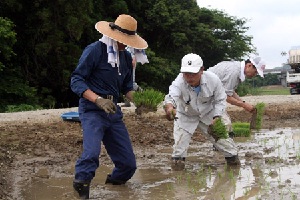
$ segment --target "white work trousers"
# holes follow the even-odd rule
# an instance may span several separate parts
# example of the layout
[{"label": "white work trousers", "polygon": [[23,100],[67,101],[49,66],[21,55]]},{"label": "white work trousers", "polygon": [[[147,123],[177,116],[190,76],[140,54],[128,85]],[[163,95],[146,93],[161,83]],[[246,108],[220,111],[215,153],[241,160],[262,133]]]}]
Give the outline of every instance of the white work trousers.
[{"label": "white work trousers", "polygon": [[232,126],[231,119],[228,113],[227,112],[226,110],[221,117],[222,120],[225,125],[228,132],[232,132],[233,131]]},{"label": "white work trousers", "polygon": [[[174,140],[173,150],[172,157],[175,158],[183,158],[187,157],[187,153],[188,149],[193,133],[189,133],[189,132],[183,129],[178,126],[178,123],[174,122],[174,128],[173,132]],[[238,150],[237,147],[232,138],[222,139],[220,139],[216,142],[214,138],[210,135],[208,133],[208,125],[205,124],[201,122],[200,121],[197,127],[198,128],[199,128],[203,134],[207,137],[209,141],[213,143],[216,149],[224,154],[224,157],[230,157],[234,156],[238,154]],[[223,121],[227,127],[227,129],[231,129],[231,124],[232,123],[228,124],[228,120],[225,116],[221,116]]]}]

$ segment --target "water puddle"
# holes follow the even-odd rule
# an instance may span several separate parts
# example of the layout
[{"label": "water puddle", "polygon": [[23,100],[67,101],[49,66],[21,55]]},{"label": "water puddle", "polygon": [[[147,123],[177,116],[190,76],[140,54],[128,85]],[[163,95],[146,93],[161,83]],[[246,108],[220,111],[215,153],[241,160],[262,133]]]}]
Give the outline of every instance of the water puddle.
[{"label": "water puddle", "polygon": [[[155,158],[148,162],[141,163],[132,179],[124,185],[119,186],[105,185],[106,174],[111,173],[111,168],[101,166],[97,171],[96,176],[91,185],[91,199],[118,199],[122,200],[135,199],[144,200],[161,199],[165,200],[172,199],[181,199],[218,200],[222,199],[229,200],[245,200],[268,199],[276,200],[285,199],[298,199],[300,196],[300,129],[284,128],[286,129],[264,130],[253,134],[248,138],[236,138],[235,140],[240,149],[239,153],[242,164],[240,167],[228,167],[224,164],[214,164],[215,157],[219,153],[212,151],[211,143],[193,143],[190,148],[189,155],[186,162],[186,170],[182,171],[172,171],[168,162],[171,150],[171,147],[157,147],[155,152],[151,154],[156,154]],[[72,187],[73,176],[67,173],[69,175],[53,176],[42,176],[41,174],[48,174],[41,169],[40,176],[34,179],[30,185],[26,185],[22,187],[22,198],[27,200],[46,200],[61,199],[68,200],[75,199]],[[71,167],[66,167],[65,171],[74,171]]]}]

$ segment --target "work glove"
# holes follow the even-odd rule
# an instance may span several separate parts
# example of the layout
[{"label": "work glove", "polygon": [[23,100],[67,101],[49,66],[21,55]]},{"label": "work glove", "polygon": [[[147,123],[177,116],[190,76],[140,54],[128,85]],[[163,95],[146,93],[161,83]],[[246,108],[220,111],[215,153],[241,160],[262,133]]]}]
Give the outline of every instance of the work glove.
[{"label": "work glove", "polygon": [[176,111],[173,106],[168,106],[166,104],[164,108],[165,110],[167,120],[171,121],[178,118],[174,117],[176,116]]},{"label": "work glove", "polygon": [[109,99],[99,98],[97,98],[95,102],[95,103],[99,108],[104,110],[105,112],[109,114],[111,113],[115,113],[117,109],[116,105]]}]

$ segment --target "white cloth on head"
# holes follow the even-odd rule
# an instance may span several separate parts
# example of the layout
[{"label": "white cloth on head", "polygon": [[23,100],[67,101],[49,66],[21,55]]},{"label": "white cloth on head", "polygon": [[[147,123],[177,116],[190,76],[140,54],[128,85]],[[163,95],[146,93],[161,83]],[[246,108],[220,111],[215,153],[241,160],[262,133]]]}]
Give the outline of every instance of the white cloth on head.
[{"label": "white cloth on head", "polygon": [[107,45],[108,62],[109,63],[114,67],[117,65],[118,68],[119,66],[119,57],[118,50],[117,41],[114,40],[104,35],[103,36],[101,39],[98,40],[100,41]]},{"label": "white cloth on head", "polygon": [[137,64],[138,62],[142,64],[142,65],[146,63],[149,63],[147,56],[144,49],[136,49],[132,47],[127,46],[129,47],[125,48],[131,53],[131,55],[135,57]]}]

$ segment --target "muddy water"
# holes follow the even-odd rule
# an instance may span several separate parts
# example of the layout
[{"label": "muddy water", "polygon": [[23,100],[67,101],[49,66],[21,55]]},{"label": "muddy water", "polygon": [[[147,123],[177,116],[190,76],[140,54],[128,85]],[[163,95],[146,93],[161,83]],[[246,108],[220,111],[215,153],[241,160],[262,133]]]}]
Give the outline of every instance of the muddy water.
[{"label": "muddy water", "polygon": [[[118,199],[123,200],[134,199],[145,200],[160,199],[164,200],[171,199],[181,199],[218,200],[222,199],[227,200],[243,200],[270,199],[274,200],[289,199],[300,199],[300,129],[284,128],[286,129],[264,130],[254,133],[248,138],[234,138],[240,150],[239,153],[242,165],[239,167],[227,167],[224,163],[224,158],[218,152],[214,151],[210,143],[192,143],[189,152],[189,156],[186,161],[186,169],[183,171],[172,171],[169,162],[169,157],[172,150],[170,147],[157,146],[154,153],[152,149],[137,150],[147,155],[148,152],[151,156],[146,156],[137,155],[138,165],[138,169],[132,179],[124,185],[120,186],[105,185],[106,174],[111,173],[111,167],[101,166],[97,171],[96,176],[91,185],[91,199]],[[66,166],[65,173],[53,176],[45,169],[40,169],[37,177],[33,180],[31,185],[23,185],[21,193],[22,199],[31,200],[76,199],[72,190],[73,168],[70,166]]]}]

